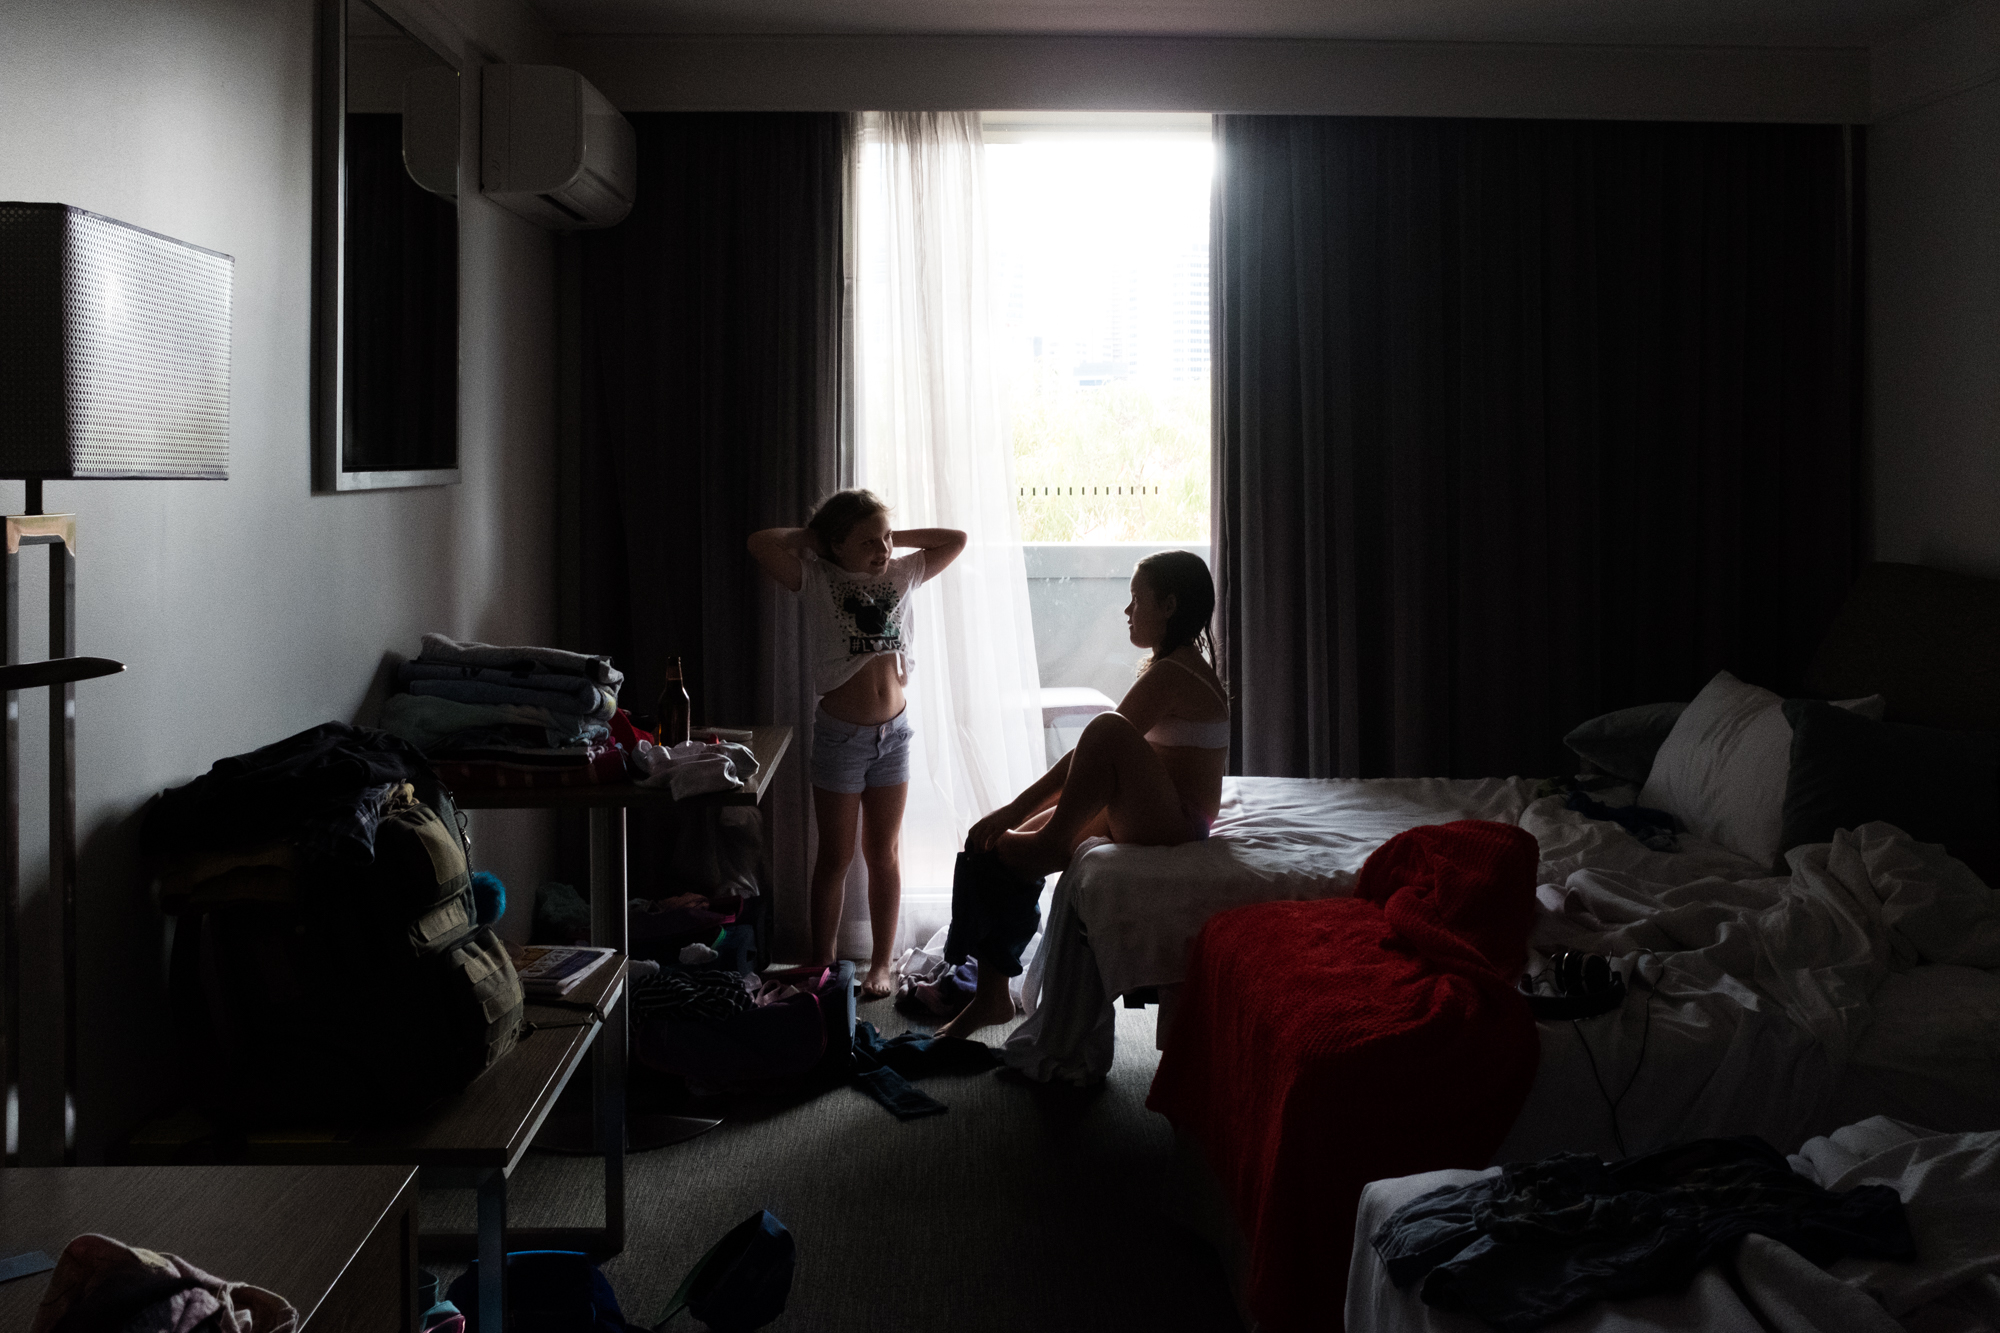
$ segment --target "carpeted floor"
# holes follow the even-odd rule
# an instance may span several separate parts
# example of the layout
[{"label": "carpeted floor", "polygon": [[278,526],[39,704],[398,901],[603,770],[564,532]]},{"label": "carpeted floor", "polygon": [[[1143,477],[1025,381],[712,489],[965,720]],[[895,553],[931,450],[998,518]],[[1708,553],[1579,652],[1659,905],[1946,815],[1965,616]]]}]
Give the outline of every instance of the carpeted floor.
[{"label": "carpeted floor", "polygon": [[[947,1114],[903,1123],[853,1088],[840,1088],[802,1104],[742,1106],[718,1128],[690,1142],[627,1157],[628,1245],[604,1267],[630,1322],[651,1325],[686,1271],[714,1240],[762,1206],[771,1210],[797,1238],[798,1262],[790,1305],[772,1333],[985,1333],[1026,1329],[1230,1333],[1241,1329],[1215,1252],[1174,1219],[1186,1215],[1188,1198],[1167,1122],[1145,1110],[1143,1101],[1158,1059],[1152,1042],[1154,1010],[1120,1010],[1117,1063],[1104,1089],[1090,1093],[1034,1085],[996,1073],[924,1080],[918,1085],[951,1108]],[[510,1180],[510,1221],[517,1225],[592,1225],[601,1217],[601,1163],[536,1152]],[[425,1227],[471,1229],[469,1192],[426,1194]],[[909,1025],[885,1003],[863,1005],[860,1015],[891,1035]],[[670,1329],[697,1328],[685,1314]]]}]

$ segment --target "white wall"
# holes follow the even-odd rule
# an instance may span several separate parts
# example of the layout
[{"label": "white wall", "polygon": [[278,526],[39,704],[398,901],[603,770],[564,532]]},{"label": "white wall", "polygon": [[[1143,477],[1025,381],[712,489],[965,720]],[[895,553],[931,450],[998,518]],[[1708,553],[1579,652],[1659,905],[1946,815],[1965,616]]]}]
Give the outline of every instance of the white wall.
[{"label": "white wall", "polygon": [[[309,0],[11,0],[0,12],[0,198],[65,201],[236,257],[230,480],[50,484],[47,505],[80,515],[78,651],[128,661],[130,672],[77,688],[83,1057],[81,1145],[88,1160],[167,1094],[171,1052],[162,993],[164,930],[137,863],[137,816],[152,793],[201,772],[214,760],[321,722],[362,715],[390,654],[412,655],[425,629],[503,641],[547,641],[553,633],[553,274],[550,237],[475,199],[466,202],[462,235],[462,486],[408,491],[315,496],[310,490],[309,403],[312,213],[313,8]],[[547,826],[522,815],[491,814],[475,824],[475,856],[525,897],[549,864]],[[43,846],[44,696],[23,694],[23,829],[32,850]],[[29,866],[27,961],[36,964],[53,927],[39,866]],[[44,1051],[54,1011],[37,972],[27,1026]],[[41,655],[40,602],[23,607],[26,653]],[[42,588],[42,561],[23,562],[24,592]],[[0,505],[20,506],[22,485],[0,482]]]},{"label": "white wall", "polygon": [[1961,8],[1877,51],[1877,121],[1868,132],[1869,280],[1875,554],[1880,557],[2000,578],[2000,3],[1985,0]]}]

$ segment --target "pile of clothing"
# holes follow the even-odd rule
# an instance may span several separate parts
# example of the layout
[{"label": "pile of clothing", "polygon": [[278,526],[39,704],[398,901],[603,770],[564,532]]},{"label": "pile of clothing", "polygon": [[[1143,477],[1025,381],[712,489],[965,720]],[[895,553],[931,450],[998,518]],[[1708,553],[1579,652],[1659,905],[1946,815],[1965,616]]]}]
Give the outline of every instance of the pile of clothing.
[{"label": "pile of clothing", "polygon": [[417,658],[398,667],[397,679],[403,691],[385,701],[379,725],[425,752],[446,784],[486,786],[567,785],[624,780],[626,747],[613,733],[622,720],[617,697],[625,676],[606,658],[535,646],[500,646],[458,641],[428,632]]},{"label": "pile of clothing", "polygon": [[742,790],[759,765],[746,744],[749,732],[713,733],[672,746],[660,746],[656,734],[638,727],[617,703],[624,676],[606,657],[536,646],[500,646],[453,640],[441,634],[426,633],[418,657],[395,672],[402,691],[385,701],[379,726],[423,751],[448,787],[544,787],[626,782],[668,788],[676,800],[711,792]]}]

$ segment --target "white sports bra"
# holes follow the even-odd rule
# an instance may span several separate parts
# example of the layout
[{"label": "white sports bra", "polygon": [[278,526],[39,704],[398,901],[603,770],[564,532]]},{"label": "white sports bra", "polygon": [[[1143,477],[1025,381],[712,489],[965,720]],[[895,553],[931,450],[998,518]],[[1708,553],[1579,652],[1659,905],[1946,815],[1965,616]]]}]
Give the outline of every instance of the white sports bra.
[{"label": "white sports bra", "polygon": [[[1230,718],[1226,715],[1220,719],[1202,722],[1176,718],[1161,719],[1146,733],[1144,739],[1155,745],[1213,750],[1226,749],[1230,742]],[[1185,664],[1164,658],[1166,664],[1179,667],[1211,689],[1228,709],[1228,699]]]}]

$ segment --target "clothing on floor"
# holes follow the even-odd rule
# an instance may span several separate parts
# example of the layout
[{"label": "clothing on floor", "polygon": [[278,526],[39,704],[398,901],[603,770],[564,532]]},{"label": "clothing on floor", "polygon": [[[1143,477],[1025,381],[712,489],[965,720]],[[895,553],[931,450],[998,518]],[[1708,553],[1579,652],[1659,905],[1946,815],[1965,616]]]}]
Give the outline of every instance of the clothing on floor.
[{"label": "clothing on floor", "polygon": [[418,661],[465,665],[509,671],[538,671],[582,677],[616,692],[623,683],[624,675],[612,665],[608,657],[581,654],[553,648],[534,646],[498,646],[475,642],[457,642],[441,634],[424,633]]},{"label": "clothing on floor", "polygon": [[261,1288],[216,1277],[176,1256],[128,1246],[104,1235],[79,1234],[63,1249],[28,1333],[99,1333],[179,1333],[183,1330],[225,1328],[240,1333],[283,1333],[296,1327],[299,1314],[283,1297]]},{"label": "clothing on floor", "polygon": [[1598,801],[1580,791],[1574,791],[1565,800],[1566,809],[1584,814],[1588,819],[1605,820],[1617,823],[1635,838],[1652,850],[1670,852],[1678,850],[1676,837],[1679,821],[1669,812],[1634,805],[1614,807]]},{"label": "clothing on floor", "polygon": [[907,1032],[883,1041],[873,1024],[863,1021],[856,1025],[853,1048],[856,1069],[854,1083],[903,1121],[943,1113],[949,1108],[912,1086],[909,1080],[936,1074],[962,1074],[982,1072],[1000,1065],[998,1054],[990,1046],[968,1039]]},{"label": "clothing on floor", "polygon": [[386,792],[416,778],[428,781],[431,771],[423,756],[407,742],[386,733],[330,721],[254,751],[216,761],[207,774],[163,793],[147,812],[141,839],[148,853],[157,856],[248,847],[278,839],[292,839],[346,864],[369,865],[374,860],[374,837]]},{"label": "clothing on floor", "polygon": [[955,964],[976,957],[982,966],[1012,977],[1022,973],[1021,954],[1041,925],[1039,899],[1046,876],[1029,876],[1002,863],[997,853],[964,851],[957,854],[953,880],[952,919],[945,949],[946,960]]},{"label": "clothing on floor", "polygon": [[898,1007],[932,1021],[949,1019],[969,1004],[976,992],[978,962],[974,959],[954,966],[948,966],[931,981],[919,981],[906,975],[899,982]]},{"label": "clothing on floor", "polygon": [[658,975],[632,989],[635,1021],[668,1020],[692,1020],[719,1022],[753,1006],[753,1000],[741,974],[720,969],[690,970],[662,965]]},{"label": "clothing on floor", "polygon": [[1793,1171],[1784,1156],[1755,1136],[1698,1140],[1607,1165],[1588,1154],[1566,1153],[1422,1196],[1392,1214],[1371,1240],[1397,1287],[1422,1281],[1422,1298],[1434,1307],[1478,1317],[1507,1333],[1526,1333],[1594,1301],[1673,1290],[1752,1233],[1777,1241],[1822,1266],[1847,1255],[1900,1260],[1916,1257],[1901,1198],[1887,1185],[1862,1185],[1836,1195]]}]

